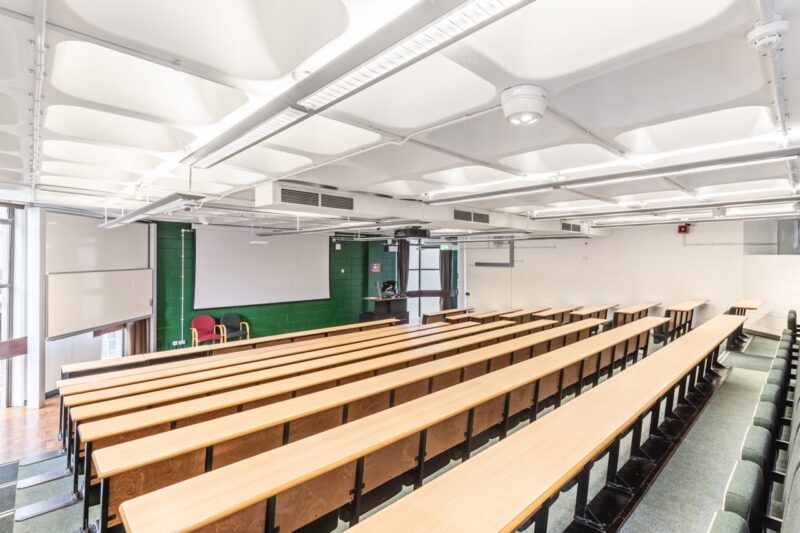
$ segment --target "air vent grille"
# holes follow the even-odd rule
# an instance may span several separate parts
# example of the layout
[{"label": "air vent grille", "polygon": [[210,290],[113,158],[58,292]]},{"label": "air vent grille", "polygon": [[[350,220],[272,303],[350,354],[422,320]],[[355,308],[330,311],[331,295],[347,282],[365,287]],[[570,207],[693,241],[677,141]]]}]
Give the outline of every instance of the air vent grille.
[{"label": "air vent grille", "polygon": [[484,213],[471,212],[460,210],[454,210],[453,213],[454,220],[481,223],[489,223],[489,215]]},{"label": "air vent grille", "polygon": [[354,201],[352,197],[337,196],[325,194],[321,194],[321,206],[323,207],[341,209],[350,210],[354,210]]},{"label": "air vent grille", "polygon": [[472,213],[470,212],[459,210],[454,210],[453,212],[454,216],[454,220],[465,221],[472,221]]},{"label": "air vent grille", "polygon": [[581,225],[579,224],[569,223],[561,221],[561,229],[564,231],[577,232],[581,232]]},{"label": "air vent grille", "polygon": [[319,200],[320,194],[306,191],[282,188],[281,191],[281,202],[309,206],[319,206]]}]

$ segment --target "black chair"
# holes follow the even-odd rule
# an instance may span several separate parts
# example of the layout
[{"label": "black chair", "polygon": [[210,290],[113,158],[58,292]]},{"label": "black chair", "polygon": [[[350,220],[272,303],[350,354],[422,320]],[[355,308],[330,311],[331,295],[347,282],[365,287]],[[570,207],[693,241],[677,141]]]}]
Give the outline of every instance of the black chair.
[{"label": "black chair", "polygon": [[250,338],[250,331],[249,324],[241,319],[240,315],[233,313],[227,313],[222,316],[221,323],[223,334],[223,342]]}]

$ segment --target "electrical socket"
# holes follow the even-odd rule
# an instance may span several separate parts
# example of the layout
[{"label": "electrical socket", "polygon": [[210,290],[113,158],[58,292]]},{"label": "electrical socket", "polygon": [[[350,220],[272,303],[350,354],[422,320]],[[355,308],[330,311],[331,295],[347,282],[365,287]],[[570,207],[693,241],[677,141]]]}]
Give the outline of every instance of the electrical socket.
[{"label": "electrical socket", "polygon": [[181,346],[185,345],[185,340],[173,340],[171,344],[173,347],[177,346]]}]

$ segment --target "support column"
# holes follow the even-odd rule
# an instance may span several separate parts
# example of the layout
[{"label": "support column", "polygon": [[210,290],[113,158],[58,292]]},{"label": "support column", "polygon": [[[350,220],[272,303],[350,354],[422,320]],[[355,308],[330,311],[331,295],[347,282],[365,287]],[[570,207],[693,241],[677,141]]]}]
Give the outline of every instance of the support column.
[{"label": "support column", "polygon": [[26,362],[26,404],[28,408],[35,409],[43,407],[45,396],[45,349],[46,327],[46,285],[45,238],[46,230],[45,209],[38,207],[30,207],[25,210],[27,219],[26,259],[27,285],[27,336],[28,340]]}]

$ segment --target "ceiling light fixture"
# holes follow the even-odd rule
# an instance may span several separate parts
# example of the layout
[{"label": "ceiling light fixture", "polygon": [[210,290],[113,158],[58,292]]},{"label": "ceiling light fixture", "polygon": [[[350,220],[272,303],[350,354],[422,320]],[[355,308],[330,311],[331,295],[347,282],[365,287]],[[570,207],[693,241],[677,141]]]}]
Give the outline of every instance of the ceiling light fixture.
[{"label": "ceiling light fixture", "polygon": [[671,176],[675,176],[755,165],[794,160],[800,155],[800,147],[792,147],[758,153],[735,156],[697,163],[684,163],[656,168],[636,170],[619,173],[547,183],[537,184],[494,192],[492,191],[429,201],[428,205],[445,205],[462,203],[468,201],[479,201],[516,196],[560,189],[568,189],[620,183]]},{"label": "ceiling light fixture", "polygon": [[253,128],[233,141],[210,153],[200,159],[192,165],[197,168],[206,169],[240,151],[287,127],[305,117],[306,113],[291,107],[289,107]]},{"label": "ceiling light fixture", "polygon": [[[460,39],[528,4],[534,0],[472,0],[459,3],[454,0],[441,0],[436,2],[420,2],[418,7],[411,9],[361,44],[365,50],[384,50],[376,55],[366,55],[357,47],[307,76],[300,79],[296,85],[266,105],[262,112],[269,118],[215,149],[211,143],[186,157],[180,162],[203,168],[208,168],[241,151],[268,138],[379,81],[438,51]],[[425,18],[420,29],[409,34],[405,31],[409,24],[419,23],[419,18]],[[284,102],[288,107],[276,113],[280,108],[278,102]],[[382,43],[395,34],[398,39]],[[335,75],[344,70],[344,75]]]},{"label": "ceiling light fixture", "polygon": [[158,200],[142,207],[131,211],[114,219],[106,221],[98,227],[108,229],[114,228],[152,216],[177,210],[189,208],[196,206],[207,198],[204,196],[182,193],[173,193]]},{"label": "ceiling light fixture", "polygon": [[415,33],[395,46],[349,72],[299,102],[305,109],[318,110],[342,99],[351,93],[377,80],[415,60],[447,45],[465,33],[504,14],[517,5],[523,3],[522,0],[472,0]]},{"label": "ceiling light fixture", "polygon": [[530,125],[541,119],[547,107],[547,102],[548,94],[547,90],[535,85],[518,85],[505,89],[501,94],[501,102],[504,115],[509,122],[513,125]]}]

